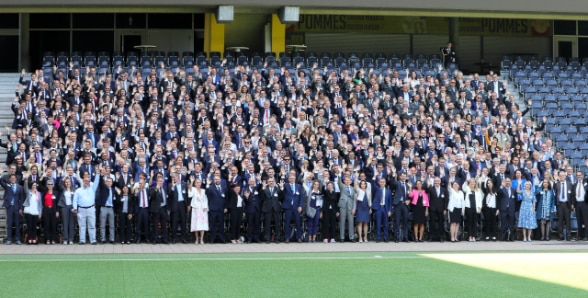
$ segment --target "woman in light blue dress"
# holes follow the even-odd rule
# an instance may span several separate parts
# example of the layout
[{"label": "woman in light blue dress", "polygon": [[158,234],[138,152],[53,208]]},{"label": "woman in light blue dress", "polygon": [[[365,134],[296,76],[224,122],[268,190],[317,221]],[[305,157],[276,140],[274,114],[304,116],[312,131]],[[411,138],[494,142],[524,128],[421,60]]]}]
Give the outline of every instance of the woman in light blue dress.
[{"label": "woman in light blue dress", "polygon": [[524,185],[524,190],[519,193],[519,200],[522,200],[521,207],[519,212],[519,216],[518,227],[523,228],[523,234],[524,242],[530,242],[533,229],[537,228],[536,211],[536,197],[534,191],[531,190],[532,184],[530,181],[526,181]]}]

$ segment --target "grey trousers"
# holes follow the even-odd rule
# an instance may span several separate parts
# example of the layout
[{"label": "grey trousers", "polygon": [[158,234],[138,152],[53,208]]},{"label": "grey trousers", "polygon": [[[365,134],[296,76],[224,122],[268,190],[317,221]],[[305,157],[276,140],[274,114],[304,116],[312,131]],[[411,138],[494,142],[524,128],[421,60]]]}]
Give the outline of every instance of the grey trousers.
[{"label": "grey trousers", "polygon": [[106,224],[108,219],[109,233],[109,240],[113,242],[115,241],[115,229],[114,216],[114,212],[112,207],[101,207],[100,212],[100,233],[101,241],[106,241]]}]

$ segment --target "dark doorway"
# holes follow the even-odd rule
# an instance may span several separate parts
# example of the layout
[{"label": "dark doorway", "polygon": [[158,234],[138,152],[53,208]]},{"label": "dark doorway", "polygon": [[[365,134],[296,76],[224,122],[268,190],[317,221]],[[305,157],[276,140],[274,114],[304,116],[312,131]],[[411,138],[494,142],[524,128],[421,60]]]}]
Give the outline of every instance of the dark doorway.
[{"label": "dark doorway", "polygon": [[573,43],[570,41],[558,41],[558,53],[559,57],[563,57],[567,59],[571,58],[573,55]]},{"label": "dark doorway", "polygon": [[19,70],[19,63],[18,59],[19,55],[19,45],[18,36],[0,36],[0,57],[9,57],[5,59],[0,59],[0,72],[14,72]]},{"label": "dark doorway", "polygon": [[126,55],[130,52],[135,52],[140,55],[140,50],[134,48],[134,46],[141,45],[142,43],[142,36],[140,35],[129,35],[121,34],[120,37],[120,43],[121,47],[120,51],[124,52],[125,56]]}]

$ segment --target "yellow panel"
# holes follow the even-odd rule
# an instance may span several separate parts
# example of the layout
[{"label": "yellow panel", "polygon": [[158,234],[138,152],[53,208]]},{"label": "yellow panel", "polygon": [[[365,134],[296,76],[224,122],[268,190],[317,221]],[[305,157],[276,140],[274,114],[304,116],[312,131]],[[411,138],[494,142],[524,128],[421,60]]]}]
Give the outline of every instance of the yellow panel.
[{"label": "yellow panel", "polygon": [[272,14],[272,21],[271,25],[272,35],[272,43],[271,48],[273,52],[277,54],[281,52],[285,52],[286,29],[286,26],[280,22],[279,16],[276,14]]},{"label": "yellow panel", "polygon": [[212,52],[219,52],[224,53],[225,41],[225,25],[217,23],[214,13],[205,13],[204,46],[204,51],[209,53]]}]

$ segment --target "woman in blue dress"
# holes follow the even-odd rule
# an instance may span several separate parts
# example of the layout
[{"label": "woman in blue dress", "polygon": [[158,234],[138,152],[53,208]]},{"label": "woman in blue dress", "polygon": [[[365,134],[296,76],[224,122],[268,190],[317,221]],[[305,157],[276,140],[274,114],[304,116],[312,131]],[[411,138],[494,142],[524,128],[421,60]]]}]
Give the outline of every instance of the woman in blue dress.
[{"label": "woman in blue dress", "polygon": [[364,242],[368,242],[368,224],[370,220],[372,198],[371,193],[371,187],[365,180],[361,180],[358,184],[356,183],[355,188],[357,196],[356,199],[356,208],[352,211],[356,216],[358,238],[360,243]]},{"label": "woman in blue dress", "polygon": [[554,197],[554,193],[552,189],[551,184],[549,180],[545,179],[541,186],[536,186],[536,195],[538,200],[536,218],[540,223],[541,237],[541,241],[550,241],[551,219],[556,210]]},{"label": "woman in blue dress", "polygon": [[535,192],[531,190],[532,184],[529,180],[524,185],[524,190],[519,193],[519,200],[522,200],[521,207],[519,212],[519,216],[518,227],[523,228],[523,242],[531,242],[531,236],[533,229],[537,228],[536,211],[536,199]]}]

